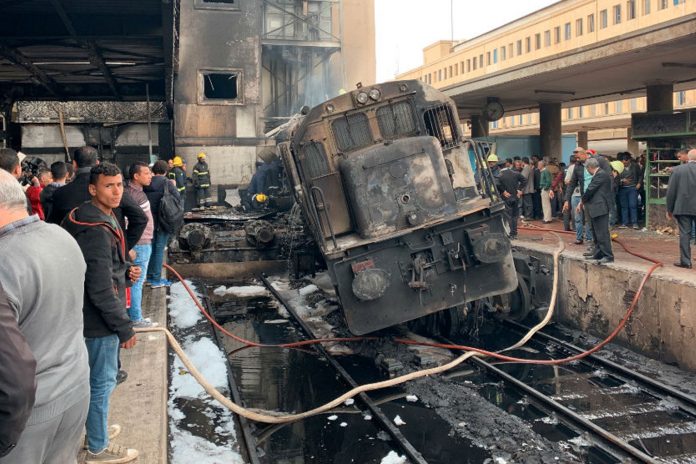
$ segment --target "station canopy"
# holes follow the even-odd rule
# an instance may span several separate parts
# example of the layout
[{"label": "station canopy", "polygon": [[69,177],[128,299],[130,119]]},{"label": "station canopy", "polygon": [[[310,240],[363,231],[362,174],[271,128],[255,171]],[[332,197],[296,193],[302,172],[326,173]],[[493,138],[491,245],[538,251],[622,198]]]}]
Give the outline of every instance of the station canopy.
[{"label": "station canopy", "polygon": [[176,0],[0,0],[2,23],[0,27],[0,103],[21,100],[76,100],[123,101],[144,100],[148,91],[151,99],[172,102],[166,89],[171,88],[173,35]]}]

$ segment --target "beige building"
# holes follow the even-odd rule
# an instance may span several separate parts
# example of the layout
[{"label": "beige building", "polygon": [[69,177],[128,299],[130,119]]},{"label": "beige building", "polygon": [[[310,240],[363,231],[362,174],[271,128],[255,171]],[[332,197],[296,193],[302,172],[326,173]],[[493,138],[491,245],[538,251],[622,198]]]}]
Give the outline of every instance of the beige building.
[{"label": "beige building", "polygon": [[[552,5],[472,39],[460,42],[440,41],[423,49],[423,65],[397,76],[402,79],[419,79],[443,90],[465,83],[479,80],[533,63],[543,64],[545,60],[591,49],[598,44],[634,34],[638,37],[643,29],[659,30],[661,25],[669,25],[696,13],[696,0],[562,0]],[[647,111],[646,96],[617,99],[615,94],[603,98],[595,98],[590,102],[563,100],[561,116],[563,133],[578,132],[581,142],[589,137],[589,143],[613,152],[636,146],[627,141],[631,113]],[[518,109],[489,125],[490,135],[527,135],[539,133],[539,115],[537,107]],[[673,107],[679,109],[696,106],[696,84],[682,83],[673,96]],[[665,66],[665,81],[669,81],[670,68]],[[596,94],[601,97],[601,89]]]}]

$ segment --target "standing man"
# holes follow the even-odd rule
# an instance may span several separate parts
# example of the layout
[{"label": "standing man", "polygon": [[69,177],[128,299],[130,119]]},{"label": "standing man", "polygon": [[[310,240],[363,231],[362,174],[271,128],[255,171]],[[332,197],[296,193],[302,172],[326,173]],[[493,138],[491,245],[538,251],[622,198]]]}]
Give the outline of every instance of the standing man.
[{"label": "standing man", "polygon": [[185,172],[183,168],[184,164],[182,158],[179,156],[175,156],[172,160],[172,167],[169,171],[167,175],[168,178],[174,181],[175,185],[183,204],[185,205],[186,189],[186,176]]},{"label": "standing man", "polygon": [[667,219],[675,218],[679,226],[680,244],[680,261],[673,264],[678,267],[692,269],[690,239],[692,230],[696,222],[696,149],[691,149],[687,155],[687,163],[675,167],[669,179],[668,189],[666,198],[667,214]]},{"label": "standing man", "polygon": [[541,204],[543,213],[543,223],[547,224],[552,222],[552,214],[551,201],[554,197],[554,193],[552,189],[552,175],[549,169],[546,165],[545,162],[540,160],[538,163],[538,169],[540,173]]},{"label": "standing man", "polygon": [[533,198],[535,190],[534,170],[532,166],[530,166],[530,159],[524,156],[521,161],[522,163],[522,169],[521,174],[525,177],[526,183],[525,187],[523,191],[522,204],[523,209],[522,214],[522,219],[530,220],[534,219],[534,213]]},{"label": "standing man", "polygon": [[541,171],[538,164],[540,160],[539,156],[533,155],[531,158],[531,167],[533,171],[534,181],[534,192],[532,197],[533,203],[533,219],[537,220],[543,218],[540,183]]},{"label": "standing man", "polygon": [[82,307],[85,263],[79,248],[73,239],[60,227],[40,221],[36,215],[29,216],[26,210],[24,193],[16,178],[0,169],[0,248],[2,255],[0,262],[0,464],[75,464],[88,406],[89,374],[86,349],[82,336],[83,328]]},{"label": "standing man", "polygon": [[210,193],[211,178],[208,164],[206,161],[206,155],[204,152],[200,152],[197,156],[198,161],[193,170],[192,176],[192,180],[196,193],[197,204],[199,208],[208,207],[212,206],[212,199]]},{"label": "standing man", "polygon": [[519,203],[526,185],[526,179],[521,173],[504,164],[503,164],[496,179],[497,188],[503,198],[509,219],[510,227],[510,239],[517,239],[517,224],[520,214]]},{"label": "standing man", "polygon": [[46,218],[50,218],[53,206],[53,195],[57,189],[63,187],[67,182],[68,173],[67,164],[61,161],[58,161],[51,164],[50,169],[51,170],[52,182],[47,185],[41,192],[40,199],[44,214]]},{"label": "standing man", "polygon": [[171,281],[162,278],[162,266],[164,258],[164,252],[170,237],[169,232],[164,229],[159,219],[160,204],[166,188],[170,194],[178,198],[179,194],[175,186],[168,180],[166,176],[168,168],[166,160],[159,160],[154,163],[152,170],[153,174],[150,186],[144,187],[144,191],[148,198],[152,212],[154,227],[154,235],[152,245],[152,254],[147,269],[146,279],[150,284],[154,288],[171,286]]},{"label": "standing man", "polygon": [[125,236],[113,211],[120,204],[123,193],[123,183],[120,169],[111,163],[101,163],[90,170],[89,191],[92,200],[71,211],[63,222],[63,226],[77,241],[87,264],[85,276],[83,313],[84,317],[84,335],[89,358],[90,374],[90,401],[86,424],[88,450],[85,462],[89,464],[104,463],[125,463],[134,461],[138,455],[137,450],[124,448],[109,442],[107,421],[109,413],[110,396],[117,383],[119,345],[126,350],[136,345],[136,337],[126,310],[125,291],[128,281],[133,282],[140,278],[141,270],[129,262]]},{"label": "standing man", "polygon": [[17,153],[15,150],[8,148],[0,148],[0,169],[4,170],[9,173],[17,180],[21,179],[22,173],[21,163]]},{"label": "standing man", "polygon": [[625,152],[621,160],[625,168],[618,177],[618,193],[621,209],[621,224],[620,228],[632,227],[634,229],[639,229],[638,220],[638,193],[641,187],[640,168],[633,160],[629,152]]},{"label": "standing man", "polygon": [[[149,200],[143,189],[151,184],[152,178],[152,172],[147,164],[143,162],[135,162],[130,166],[129,173],[130,181],[127,190],[131,197],[140,207],[147,217],[147,224],[141,237],[133,249],[135,253],[134,264],[141,269],[147,270],[152,251],[152,241],[154,233],[154,225],[151,207]],[[128,314],[135,328],[145,328],[157,325],[148,318],[142,318],[142,295],[145,273],[143,272],[133,284],[131,291],[131,305],[128,309]]]},{"label": "standing man", "polygon": [[600,168],[599,161],[595,158],[588,158],[585,163],[585,169],[590,175],[590,180],[581,197],[581,202],[576,210],[576,214],[582,214],[582,208],[590,219],[590,224],[595,241],[595,253],[587,258],[597,259],[599,264],[613,263],[614,259],[609,228],[609,216],[613,196],[612,177]]},{"label": "standing man", "polygon": [[51,183],[52,179],[51,172],[43,167],[37,174],[36,176],[31,179],[31,184],[25,191],[33,212],[38,215],[41,220],[45,220],[46,218],[40,198],[43,191],[46,186]]}]

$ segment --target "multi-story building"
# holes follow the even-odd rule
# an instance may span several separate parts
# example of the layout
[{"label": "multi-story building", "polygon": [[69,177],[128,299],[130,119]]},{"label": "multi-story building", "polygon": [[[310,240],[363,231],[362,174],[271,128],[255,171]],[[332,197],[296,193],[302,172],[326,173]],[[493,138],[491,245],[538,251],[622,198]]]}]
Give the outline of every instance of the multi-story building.
[{"label": "multi-story building", "polygon": [[[459,42],[440,41],[423,49],[423,65],[399,75],[403,79],[420,79],[440,89],[447,89],[465,82],[478,80],[534,62],[538,63],[566,54],[588,50],[600,43],[635,33],[640,41],[640,30],[655,29],[696,13],[696,0],[563,0],[472,39]],[[602,98],[594,98],[591,102],[564,100],[561,114],[563,133],[578,132],[580,143],[589,143],[609,152],[637,148],[630,138],[630,113],[646,111],[647,105],[645,96],[618,97],[614,93]],[[536,108],[513,111],[500,120],[489,123],[490,135],[526,135],[539,133],[539,114]],[[696,106],[696,84],[690,85],[682,83],[673,96],[675,110]],[[665,79],[669,80],[670,67],[665,67]],[[597,82],[598,90],[603,83]],[[596,96],[602,97],[599,89]]]}]

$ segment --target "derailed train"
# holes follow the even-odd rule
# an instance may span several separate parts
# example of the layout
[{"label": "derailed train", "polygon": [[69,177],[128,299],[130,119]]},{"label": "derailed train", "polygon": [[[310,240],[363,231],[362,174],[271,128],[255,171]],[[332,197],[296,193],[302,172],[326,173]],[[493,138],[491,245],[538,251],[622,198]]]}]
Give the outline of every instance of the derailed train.
[{"label": "derailed train", "polygon": [[277,147],[295,196],[325,260],[332,280],[337,290],[349,329],[359,335],[449,309],[462,308],[462,315],[470,302],[516,294],[520,290],[502,203],[479,145],[463,137],[453,102],[442,93],[417,80],[391,82],[356,89],[320,104],[285,126],[277,135]]}]

